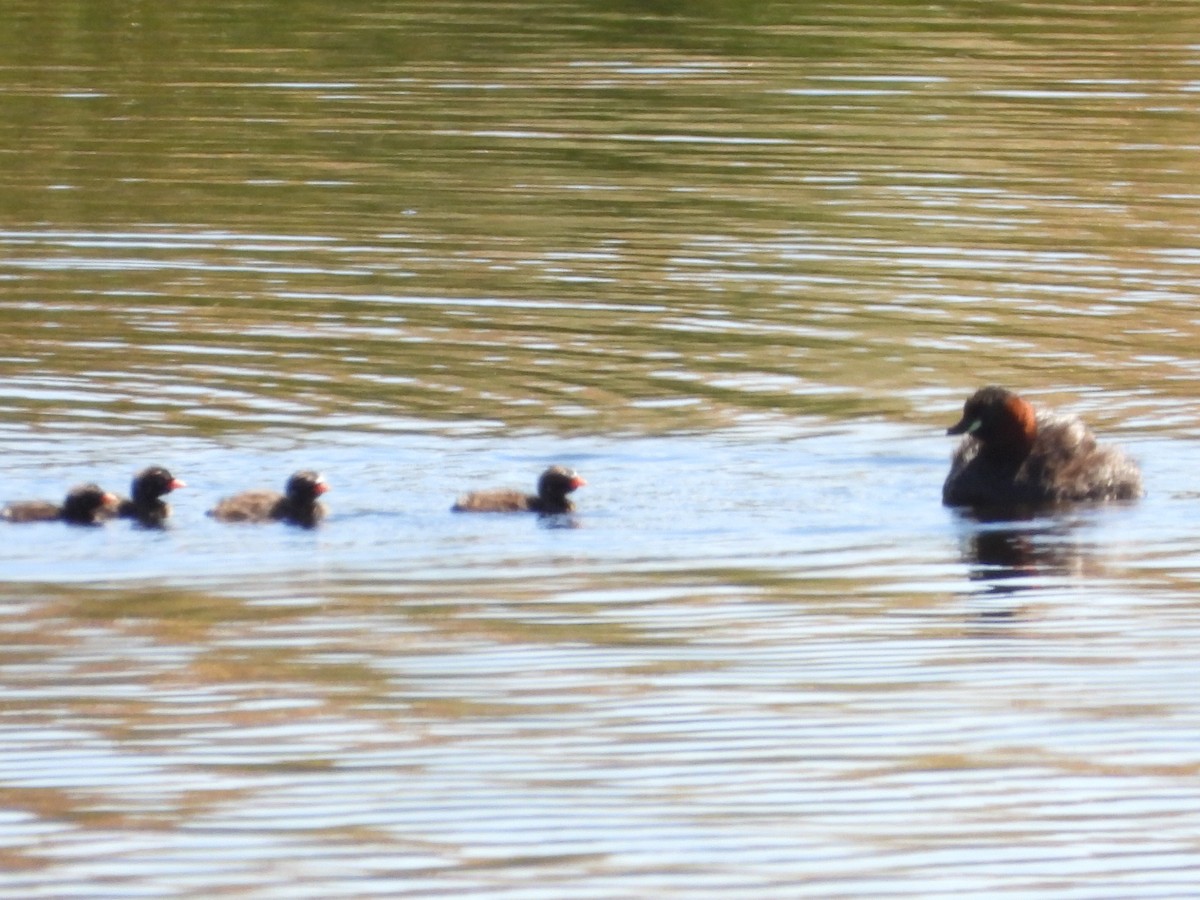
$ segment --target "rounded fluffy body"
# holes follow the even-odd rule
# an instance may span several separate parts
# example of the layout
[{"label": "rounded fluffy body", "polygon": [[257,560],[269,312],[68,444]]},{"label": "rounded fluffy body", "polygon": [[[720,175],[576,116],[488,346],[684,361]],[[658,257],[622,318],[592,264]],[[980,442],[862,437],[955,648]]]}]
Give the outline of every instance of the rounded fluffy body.
[{"label": "rounded fluffy body", "polygon": [[586,481],[570,468],[556,464],[545,470],[539,478],[537,493],[532,495],[513,489],[501,489],[470,492],[459,497],[451,509],[457,512],[534,512],[545,515],[568,513],[575,510],[575,504],[566,496],[576,489],[586,485]]},{"label": "rounded fluffy body", "polygon": [[119,499],[114,495],[106,492],[95,484],[89,483],[76,486],[69,491],[61,506],[48,501],[20,501],[8,504],[0,512],[0,519],[14,523],[24,523],[46,521],[61,521],[78,525],[96,525],[101,523],[108,511],[115,509]]},{"label": "rounded fluffy body", "polygon": [[303,527],[313,527],[325,517],[327,508],[317,499],[328,490],[328,485],[319,473],[309,470],[301,470],[290,476],[283,494],[269,489],[259,489],[243,492],[221,500],[208,514],[219,521],[232,522],[262,523],[280,521]]},{"label": "rounded fluffy body", "polygon": [[185,482],[175,478],[168,470],[160,466],[152,466],[142,470],[134,476],[131,485],[131,497],[121,499],[114,512],[116,516],[133,519],[140,524],[149,527],[161,527],[170,513],[170,506],[160,498],[178,488],[186,487]]},{"label": "rounded fluffy body", "polygon": [[1127,500],[1139,498],[1144,493],[1140,472],[1136,464],[1117,447],[1099,445],[1086,425],[1077,417],[1035,411],[1028,401],[1002,388],[991,386],[980,389],[965,402],[962,419],[946,432],[965,435],[953,454],[951,468],[943,486],[943,503],[950,506],[987,506],[1032,505],[1079,501]]}]

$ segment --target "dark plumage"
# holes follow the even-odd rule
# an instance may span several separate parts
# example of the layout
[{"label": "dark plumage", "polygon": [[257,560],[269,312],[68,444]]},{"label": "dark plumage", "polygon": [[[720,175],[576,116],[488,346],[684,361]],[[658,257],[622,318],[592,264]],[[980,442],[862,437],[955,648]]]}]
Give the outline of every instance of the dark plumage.
[{"label": "dark plumage", "polygon": [[962,419],[946,432],[951,435],[966,435],[954,452],[950,472],[943,486],[943,503],[952,506],[986,506],[1031,505],[1063,502],[1136,499],[1144,493],[1139,468],[1119,448],[1098,445],[1094,436],[1079,418],[1036,412],[1029,402],[1002,387],[983,387],[965,402]]},{"label": "dark plumage", "polygon": [[243,492],[221,500],[208,514],[220,521],[258,523],[281,521],[304,527],[313,527],[323,519],[326,513],[325,507],[317,498],[328,490],[328,485],[319,473],[309,470],[295,472],[288,480],[283,494],[269,489],[260,489]]},{"label": "dark plumage", "polygon": [[580,487],[586,485],[586,481],[571,469],[556,464],[545,470],[539,479],[537,495],[529,495],[515,489],[502,489],[470,492],[459,497],[451,510],[458,512],[511,512],[530,511],[547,515],[573,512],[576,506],[566,495]]},{"label": "dark plumage", "polygon": [[122,498],[114,511],[110,515],[133,519],[139,524],[148,527],[162,527],[166,518],[170,516],[170,506],[162,500],[162,496],[178,488],[186,487],[185,482],[175,478],[168,470],[159,466],[153,466],[142,470],[131,480],[131,498]]},{"label": "dark plumage", "polygon": [[46,521],[61,521],[78,525],[101,525],[105,511],[115,509],[119,499],[94,484],[89,483],[74,487],[68,493],[61,506],[49,501],[19,501],[8,504],[0,512],[0,520],[16,523],[24,523]]}]

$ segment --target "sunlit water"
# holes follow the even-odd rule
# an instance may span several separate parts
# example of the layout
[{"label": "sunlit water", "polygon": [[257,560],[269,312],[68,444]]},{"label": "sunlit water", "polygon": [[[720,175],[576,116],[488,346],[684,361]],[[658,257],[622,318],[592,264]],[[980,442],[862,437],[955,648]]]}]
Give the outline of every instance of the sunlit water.
[{"label": "sunlit water", "polygon": [[[712,3],[651,12],[598,2],[578,5],[435,3],[278,11],[241,4],[174,4],[133,17],[16,5],[0,71],[0,500],[59,496],[81,479],[123,491],[136,468],[159,462],[186,480],[168,530],[9,525],[0,530],[0,893],[11,897],[324,896],[696,897],[1193,894],[1200,854],[1197,555],[1197,271],[1194,6],[1016,5],[982,18],[977,4],[806,7],[759,12]],[[1148,494],[1139,504],[1078,507],[1019,522],[978,522],[938,502],[963,398],[990,381],[1080,414],[1142,461]],[[332,516],[319,530],[221,525],[203,515],[221,495],[282,482],[298,467],[324,471]],[[549,462],[569,463],[588,479],[571,518],[453,514],[456,493],[480,486],[530,487]]]}]

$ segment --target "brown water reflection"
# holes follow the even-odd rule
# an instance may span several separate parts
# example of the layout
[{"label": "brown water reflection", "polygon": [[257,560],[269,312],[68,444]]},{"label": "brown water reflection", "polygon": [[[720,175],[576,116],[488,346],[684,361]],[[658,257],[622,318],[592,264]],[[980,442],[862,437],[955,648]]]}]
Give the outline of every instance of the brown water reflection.
[{"label": "brown water reflection", "polygon": [[[278,23],[271,4],[80,19],[29,60],[20,27],[10,35],[10,157],[0,172],[0,208],[19,230],[3,236],[10,296],[2,320],[26,351],[5,368],[21,384],[35,367],[71,374],[85,355],[87,384],[135,394],[133,409],[176,421],[190,394],[214,412],[183,417],[184,428],[259,427],[272,412],[289,424],[347,408],[417,415],[585,430],[711,428],[757,410],[900,414],[926,395],[991,380],[1073,391],[1104,385],[1113,421],[1154,412],[1131,394],[1148,384],[1169,397],[1195,394],[1190,299],[1196,264],[1190,163],[1191,50],[1174,40],[1194,14],[1186,4],[1168,5],[1170,16],[1065,7],[1060,30],[1043,9],[978,21],[975,7],[856,9],[818,6],[757,21],[722,5],[633,21],[592,4],[547,20],[471,5],[361,7]],[[182,397],[132,374],[146,368],[183,372]]]},{"label": "brown water reflection", "polygon": [[[1195,495],[1197,199],[1196,5],[588,3],[10,4],[0,49],[0,498],[55,495],[82,475],[119,488],[141,464],[160,462],[189,482],[168,531],[4,529],[0,549],[0,893],[24,897],[155,895],[340,895],[699,896],[1191,893],[1197,836]],[[1149,494],[1144,503],[999,523],[964,520],[937,502],[950,448],[941,431],[971,389],[992,381],[1082,414],[1143,461]],[[202,516],[213,498],[308,466],[327,473],[333,517],[316,533],[224,528]],[[547,530],[531,520],[449,516],[453,496],[472,485],[527,482],[549,462],[569,462],[588,477],[577,528]]]}]

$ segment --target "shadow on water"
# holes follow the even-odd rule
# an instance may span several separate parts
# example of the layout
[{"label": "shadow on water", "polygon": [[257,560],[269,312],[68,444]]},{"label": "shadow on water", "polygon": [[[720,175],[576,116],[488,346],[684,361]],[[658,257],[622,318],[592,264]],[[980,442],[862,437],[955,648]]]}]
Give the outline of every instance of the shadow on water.
[{"label": "shadow on water", "polygon": [[1095,552],[1079,537],[1089,520],[1076,509],[1012,507],[1006,508],[972,509],[962,508],[954,510],[963,561],[968,564],[971,581],[988,583],[991,593],[1012,594],[1044,586],[1048,580],[1097,573],[1102,567],[1091,555]]}]

